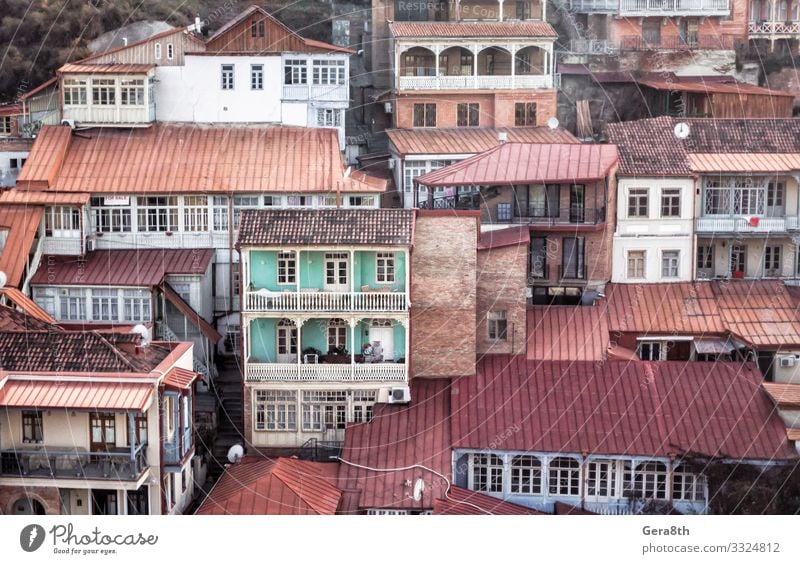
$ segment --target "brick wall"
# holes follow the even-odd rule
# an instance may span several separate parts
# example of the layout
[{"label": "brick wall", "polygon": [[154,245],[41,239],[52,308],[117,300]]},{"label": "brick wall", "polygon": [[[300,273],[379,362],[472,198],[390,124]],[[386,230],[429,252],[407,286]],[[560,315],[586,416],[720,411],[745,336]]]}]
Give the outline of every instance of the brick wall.
[{"label": "brick wall", "polygon": [[0,489],[0,514],[9,515],[15,514],[13,507],[16,501],[26,498],[34,499],[43,505],[47,515],[61,515],[59,489],[54,487],[8,486],[2,486]]},{"label": "brick wall", "polygon": [[412,252],[411,339],[411,376],[416,377],[446,377],[474,375],[476,354],[475,341],[477,245],[478,225],[476,214],[462,212],[458,213],[418,212],[415,229],[415,245]]},{"label": "brick wall", "polygon": [[[477,251],[477,304],[476,347],[478,355],[487,354],[524,354],[526,350],[526,299],[528,248],[526,244]],[[507,337],[505,341],[490,340],[488,336],[487,315],[489,311],[505,311],[507,322]]]},{"label": "brick wall", "polygon": [[376,89],[382,89],[389,88],[391,84],[391,70],[392,64],[390,52],[391,48],[390,33],[388,21],[394,19],[394,0],[372,0],[372,27],[370,35],[367,39],[367,49],[368,71],[372,73],[373,85]]},{"label": "brick wall", "polygon": [[[731,35],[738,39],[746,40],[749,17],[747,6],[747,0],[731,0],[731,17],[726,19],[718,17],[694,18],[698,24],[698,36],[701,42],[712,41],[722,35]],[[608,33],[612,41],[619,42],[623,37],[630,36],[642,37],[642,27],[641,18],[608,18],[609,26]],[[661,35],[662,41],[676,39],[680,36],[680,24],[677,18],[645,18],[652,21],[657,19],[661,20]]]}]

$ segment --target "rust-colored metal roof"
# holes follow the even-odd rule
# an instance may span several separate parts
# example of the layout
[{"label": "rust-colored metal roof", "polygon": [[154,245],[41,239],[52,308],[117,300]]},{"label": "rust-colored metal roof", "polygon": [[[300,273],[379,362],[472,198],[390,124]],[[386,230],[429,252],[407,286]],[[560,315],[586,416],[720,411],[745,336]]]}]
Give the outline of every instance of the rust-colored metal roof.
[{"label": "rust-colored metal roof", "polygon": [[452,485],[446,497],[434,500],[433,510],[435,515],[547,515],[545,513],[482,493]]},{"label": "rust-colored metal roof", "polygon": [[607,319],[604,308],[596,306],[533,306],[528,309],[527,320],[528,339],[527,344],[527,356],[528,360],[549,361],[604,361],[606,357],[610,341]]},{"label": "rust-colored metal roof", "polygon": [[696,172],[748,172],[771,173],[782,173],[800,170],[800,153],[780,154],[756,154],[726,153],[716,154],[715,153],[688,154],[689,167]]},{"label": "rust-colored metal roof", "polygon": [[787,438],[791,441],[800,441],[800,429],[794,428],[789,428],[791,429],[787,429]]},{"label": "rust-colored metal roof", "polygon": [[28,190],[10,189],[0,193],[0,205],[6,204],[27,205],[74,205],[81,206],[87,204],[90,198],[90,194],[77,192],[75,193],[53,192],[37,191]]},{"label": "rust-colored metal roof", "polygon": [[47,380],[41,379],[22,380],[8,379],[0,391],[0,405],[7,407],[25,407],[47,409],[73,409],[142,411],[147,408],[153,397],[153,386],[146,383],[132,383],[114,382]]},{"label": "rust-colored metal roof", "polygon": [[487,250],[511,246],[518,246],[520,245],[527,246],[530,240],[530,229],[525,225],[524,227],[513,227],[482,232],[480,235],[478,243],[478,250]]},{"label": "rust-colored metal roof", "polygon": [[292,209],[242,210],[237,246],[312,245],[324,244],[337,245],[389,245],[408,246],[412,244],[415,216],[415,211],[406,209],[360,209],[339,208],[310,210]]},{"label": "rust-colored metal roof", "polygon": [[332,483],[338,469],[336,464],[313,462],[291,458],[261,459],[254,457],[246,457],[237,464],[228,467],[197,510],[197,515],[335,515],[342,493]]},{"label": "rust-colored metal roof", "polygon": [[[432,509],[435,501],[442,498],[445,485],[439,474],[450,477],[452,473],[450,426],[450,381],[443,379],[417,379],[411,381],[412,403],[403,405],[377,404],[371,422],[347,426],[342,457],[345,461],[340,465],[339,486],[358,496],[358,501],[351,503],[360,509],[381,508],[412,509]],[[419,477],[425,481],[426,487],[419,502],[412,497],[413,486],[405,486],[406,482],[413,484]],[[368,467],[386,469],[413,467],[409,469],[388,472],[368,470],[345,462]]]},{"label": "rust-colored metal roof", "polygon": [[777,383],[765,382],[763,385],[769,395],[778,407],[794,409],[800,409],[800,384]]},{"label": "rust-colored metal roof", "polygon": [[20,97],[21,100],[25,100],[33,96],[48,87],[58,82],[58,77],[54,76],[38,86],[22,95]]},{"label": "rust-colored metal roof", "polygon": [[507,22],[394,22],[389,25],[392,35],[396,38],[491,38],[497,37],[510,38],[557,38],[557,33],[549,23],[541,21],[512,21]]},{"label": "rust-colored metal roof", "polygon": [[7,278],[6,285],[16,287],[20,285],[26,264],[29,251],[32,247],[34,239],[39,228],[44,208],[38,207],[0,205],[0,229],[8,231],[4,247],[0,253],[0,270],[6,274]]},{"label": "rust-colored metal roof", "polygon": [[718,82],[702,80],[692,81],[683,80],[679,81],[661,80],[648,78],[636,81],[641,85],[658,90],[677,92],[699,93],[706,94],[731,94],[777,96],[794,97],[794,94],[788,92],[770,89],[750,84],[739,82]]},{"label": "rust-colored metal roof", "polygon": [[126,129],[96,128],[73,135],[67,126],[44,126],[18,179],[18,187],[29,189],[35,187],[65,192],[141,194],[145,193],[272,192],[320,192],[339,191],[376,193],[385,190],[385,181],[366,179],[360,174],[347,176],[336,130],[331,128],[306,128],[277,126],[157,124],[151,127]]},{"label": "rust-colored metal roof", "polygon": [[58,69],[56,73],[107,74],[145,74],[155,68],[156,64],[133,64],[111,63],[94,64],[92,63],[68,63]]},{"label": "rust-colored metal roof", "polygon": [[12,287],[0,288],[0,294],[20,309],[24,315],[29,316],[40,321],[45,324],[50,325],[55,325],[56,321],[43,309],[26,295],[16,288]]},{"label": "rust-colored metal roof", "polygon": [[177,389],[190,389],[194,381],[198,378],[198,373],[178,367],[174,367],[168,371],[164,378],[163,383],[165,386]]},{"label": "rust-colored metal roof", "polygon": [[486,449],[503,436],[502,449],[533,452],[653,456],[662,457],[688,455],[726,458],[736,460],[794,460],[799,456],[787,439],[784,426],[761,385],[764,377],[752,363],[656,362],[532,362],[521,356],[491,355],[479,360],[476,376],[457,378],[452,385],[452,441],[455,448]]},{"label": "rust-colored metal roof", "polygon": [[177,308],[185,317],[189,322],[196,326],[205,337],[213,344],[217,343],[222,337],[212,325],[207,321],[182,298],[168,283],[164,282],[161,286],[165,298]]},{"label": "rust-colored metal roof", "polygon": [[10,104],[8,105],[4,105],[0,106],[0,116],[4,116],[11,115],[21,114],[23,109],[21,104]]},{"label": "rust-colored metal roof", "polygon": [[616,147],[612,145],[588,144],[548,144],[504,143],[485,152],[417,177],[416,181],[427,186],[486,186],[495,185],[558,182],[588,182],[601,180],[607,176],[618,161]]},{"label": "rust-colored metal roof", "polygon": [[90,252],[83,257],[65,256],[54,257],[49,261],[44,261],[30,282],[35,285],[54,285],[152,287],[159,285],[167,274],[184,275],[203,275],[215,253],[212,249],[155,249],[135,250],[109,249]]},{"label": "rust-colored metal roof", "polygon": [[561,128],[553,129],[545,127],[493,128],[424,128],[387,130],[387,135],[391,143],[400,155],[476,154],[484,152],[499,145],[498,134],[504,132],[509,143],[580,143],[571,133]]}]

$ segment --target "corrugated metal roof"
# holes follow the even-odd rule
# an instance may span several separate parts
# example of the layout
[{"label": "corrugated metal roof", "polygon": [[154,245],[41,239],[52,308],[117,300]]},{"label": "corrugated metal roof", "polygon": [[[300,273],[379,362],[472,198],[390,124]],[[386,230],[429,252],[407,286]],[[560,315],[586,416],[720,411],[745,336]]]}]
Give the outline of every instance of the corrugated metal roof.
[{"label": "corrugated metal roof", "polygon": [[800,441],[800,429],[790,428],[792,429],[787,429],[787,438],[792,441]]},{"label": "corrugated metal roof", "polygon": [[748,172],[781,173],[800,170],[800,153],[788,154],[748,154],[736,153],[714,154],[701,153],[688,155],[689,168],[697,172]]},{"label": "corrugated metal roof", "polygon": [[481,232],[478,244],[478,250],[486,250],[511,246],[527,245],[530,240],[530,229],[525,225],[524,227],[513,227]]},{"label": "corrugated metal roof", "polygon": [[156,64],[138,64],[106,63],[97,64],[89,63],[69,63],[64,65],[57,70],[58,73],[105,74],[145,74],[155,68]]},{"label": "corrugated metal roof", "polygon": [[29,189],[35,187],[67,192],[142,194],[146,193],[271,192],[328,192],[337,190],[374,193],[385,190],[385,180],[364,179],[362,175],[345,176],[345,167],[336,130],[331,128],[308,128],[276,126],[157,124],[147,128],[99,128],[82,131],[80,136],[72,134],[67,126],[44,126],[18,178],[18,187]]},{"label": "corrugated metal roof", "polygon": [[25,315],[36,319],[47,325],[55,325],[56,321],[43,309],[26,295],[16,288],[12,287],[0,288],[0,294],[20,309]]},{"label": "corrugated metal roof", "polygon": [[533,306],[528,309],[527,319],[528,335],[527,359],[531,360],[558,361],[603,361],[606,357],[610,342],[608,326],[604,308],[594,306]]},{"label": "corrugated metal roof", "polygon": [[44,261],[32,279],[33,285],[54,285],[152,287],[159,285],[167,274],[182,275],[203,275],[215,253],[212,249],[155,249],[135,250],[109,249],[90,252],[83,257],[65,256],[54,257],[49,261]]},{"label": "corrugated metal roof", "polygon": [[190,389],[193,382],[198,378],[198,373],[178,367],[174,367],[168,371],[164,378],[163,383],[165,386],[178,389]]},{"label": "corrugated metal roof", "polygon": [[390,245],[407,246],[411,245],[415,217],[414,210],[402,209],[340,209],[266,209],[242,211],[237,246],[310,245],[326,244],[335,245]]},{"label": "corrugated metal roof", "polygon": [[428,173],[416,178],[419,183],[429,186],[448,186],[514,184],[558,182],[588,182],[601,180],[607,176],[618,161],[616,147],[612,145],[550,144],[505,143],[480,154]]},{"label": "corrugated metal roof", "polygon": [[492,128],[425,128],[386,130],[387,136],[398,153],[404,156],[409,155],[472,154],[481,153],[499,145],[498,134],[502,132],[506,133],[508,142],[519,143],[580,143],[571,133],[561,128],[553,129],[546,127]]},{"label": "corrugated metal roof", "polygon": [[800,409],[800,384],[777,383],[765,382],[763,385],[765,389],[777,406],[783,408]]},{"label": "corrugated metal roof", "polygon": [[478,492],[452,485],[446,497],[434,500],[434,514],[439,515],[545,515],[545,513]]},{"label": "corrugated metal roof", "polygon": [[[375,406],[372,422],[347,426],[342,459],[363,467],[358,467],[343,462],[340,466],[339,483],[342,489],[351,490],[351,495],[358,495],[357,505],[360,509],[379,508],[418,509],[431,509],[436,499],[442,499],[445,484],[440,475],[451,477],[450,396],[450,381],[443,379],[417,379],[411,381],[412,403],[403,405],[379,404]],[[412,486],[405,486],[407,479],[412,485],[419,477],[425,481],[426,487],[419,502],[414,500]],[[362,466],[383,469],[414,467],[407,470],[385,471],[368,470]],[[434,471],[425,470],[422,466]]]},{"label": "corrugated metal roof", "polygon": [[12,189],[6,191],[0,192],[0,205],[5,204],[28,205],[76,205],[80,206],[88,203],[91,195],[87,193],[67,193],[36,191]]},{"label": "corrugated metal roof", "polygon": [[224,473],[197,510],[197,515],[335,515],[342,493],[331,483],[338,469],[336,464],[328,464],[281,457],[277,460],[246,457],[237,464],[227,467]]},{"label": "corrugated metal roof", "polygon": [[557,38],[557,33],[549,23],[541,21],[510,21],[508,22],[394,22],[389,25],[392,35],[396,38],[410,37],[408,38],[478,38],[509,37],[530,39],[531,38]]},{"label": "corrugated metal roof", "polygon": [[6,274],[7,278],[6,285],[14,287],[19,286],[22,280],[22,276],[26,266],[29,251],[32,247],[34,239],[39,228],[44,209],[43,207],[38,207],[0,205],[0,228],[8,231],[4,246],[0,252],[0,270]]},{"label": "corrugated metal roof", "polygon": [[754,95],[773,96],[794,97],[793,93],[770,89],[750,84],[739,82],[717,82],[702,80],[690,81],[684,80],[680,81],[662,80],[648,78],[636,81],[640,84],[655,89],[676,92],[683,92],[709,94],[731,94]]},{"label": "corrugated metal roof", "polygon": [[581,453],[611,455],[669,456],[686,454],[742,460],[780,460],[797,458],[797,453],[787,440],[783,424],[761,387],[762,375],[753,364],[682,362],[531,362],[520,356],[494,355],[480,359],[476,376],[457,378],[452,385],[452,439],[455,448],[485,449],[504,436],[501,449],[556,453]]},{"label": "corrugated metal roof", "polygon": [[51,380],[17,380],[9,379],[0,390],[0,405],[8,407],[35,407],[45,409],[66,408],[64,409],[119,410],[142,411],[151,403],[153,395],[153,385],[143,383],[55,381]]}]

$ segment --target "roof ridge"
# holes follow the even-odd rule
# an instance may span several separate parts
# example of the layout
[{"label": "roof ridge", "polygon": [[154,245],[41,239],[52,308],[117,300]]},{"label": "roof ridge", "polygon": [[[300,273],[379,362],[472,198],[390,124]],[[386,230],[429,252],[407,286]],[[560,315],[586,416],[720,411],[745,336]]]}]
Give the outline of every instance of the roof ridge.
[{"label": "roof ridge", "polygon": [[90,332],[101,340],[113,353],[115,355],[129,368],[133,371],[137,372],[136,368],[129,359],[124,356],[120,350],[107,339],[97,330],[94,330]]}]

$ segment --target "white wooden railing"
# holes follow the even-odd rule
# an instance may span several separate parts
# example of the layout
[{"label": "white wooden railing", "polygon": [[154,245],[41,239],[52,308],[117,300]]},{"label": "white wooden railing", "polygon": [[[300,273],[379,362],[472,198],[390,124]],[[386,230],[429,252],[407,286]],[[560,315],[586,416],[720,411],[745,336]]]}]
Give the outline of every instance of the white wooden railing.
[{"label": "white wooden railing", "polygon": [[406,382],[407,378],[406,364],[396,363],[342,364],[298,364],[276,363],[256,363],[248,362],[246,372],[246,379],[251,382],[278,381],[351,381]]},{"label": "white wooden railing", "polygon": [[82,239],[79,237],[45,237],[43,240],[43,253],[46,255],[78,255],[82,254]]},{"label": "white wooden railing", "polygon": [[571,0],[570,5],[572,11],[582,13],[611,12],[616,12],[619,5],[619,0]]},{"label": "white wooden railing", "polygon": [[349,99],[348,86],[346,85],[283,85],[283,100],[314,100],[337,101],[346,101]]},{"label": "white wooden railing", "polygon": [[704,15],[726,15],[730,13],[730,0],[621,0],[620,7],[620,16],[640,14],[648,15],[681,14]]},{"label": "white wooden railing", "polygon": [[748,25],[748,33],[751,35],[765,35],[782,34],[793,35],[800,34],[800,21],[764,21],[760,22],[756,21],[751,21]]},{"label": "white wooden railing", "polygon": [[174,232],[136,232],[95,234],[91,236],[94,240],[96,249],[153,248],[182,249],[193,249],[212,248],[223,249],[229,246],[229,232],[212,232],[208,231],[196,232],[186,232],[176,231]]},{"label": "white wooden railing", "polygon": [[554,88],[554,77],[550,75],[499,75],[488,76],[480,75],[476,76],[472,75],[464,76],[399,76],[399,85],[401,90],[448,90],[471,89],[495,89]]},{"label": "white wooden railing", "polygon": [[752,221],[747,218],[741,217],[717,217],[709,216],[697,218],[696,229],[697,233],[722,233],[726,232],[747,233],[765,233],[784,232],[798,228],[798,218],[793,216],[774,218],[754,218]]},{"label": "white wooden railing", "polygon": [[263,289],[245,292],[245,311],[256,312],[312,311],[331,312],[347,311],[352,312],[399,312],[406,311],[409,306],[406,292],[323,292],[319,291],[311,292],[271,292]]}]

